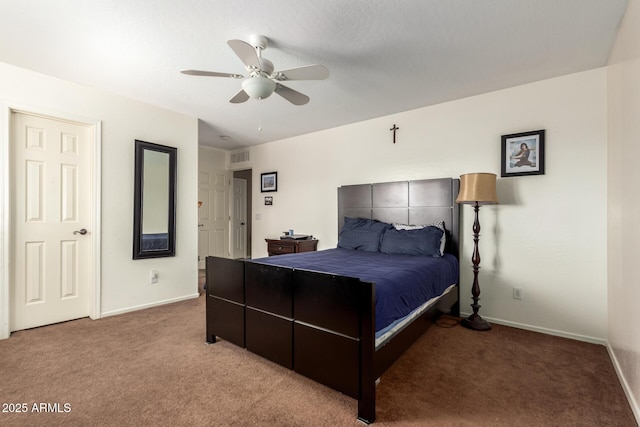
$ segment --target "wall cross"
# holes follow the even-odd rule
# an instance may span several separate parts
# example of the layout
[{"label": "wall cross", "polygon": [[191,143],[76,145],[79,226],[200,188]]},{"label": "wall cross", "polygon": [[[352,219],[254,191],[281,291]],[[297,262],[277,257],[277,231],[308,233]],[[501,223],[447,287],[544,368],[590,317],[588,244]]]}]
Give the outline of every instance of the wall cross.
[{"label": "wall cross", "polygon": [[396,141],[396,131],[400,128],[395,125],[397,124],[393,124],[393,127],[389,129],[391,130],[389,131],[393,131],[393,142],[395,145]]}]

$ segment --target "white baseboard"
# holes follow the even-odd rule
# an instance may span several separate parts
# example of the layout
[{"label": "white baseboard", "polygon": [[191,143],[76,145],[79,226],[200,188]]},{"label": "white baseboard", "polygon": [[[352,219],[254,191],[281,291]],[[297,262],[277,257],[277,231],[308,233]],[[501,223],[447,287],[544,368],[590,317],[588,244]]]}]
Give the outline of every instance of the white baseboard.
[{"label": "white baseboard", "polygon": [[620,383],[623,389],[631,408],[635,418],[638,425],[640,425],[640,408],[634,395],[629,385],[624,376],[615,354],[609,343],[607,343],[606,347],[612,362]]},{"label": "white baseboard", "polygon": [[[498,319],[482,316],[486,320],[490,323],[493,323],[517,328],[561,337],[606,346],[607,342],[604,339],[561,331],[552,329],[545,328]],[[461,311],[460,316],[465,317],[469,316],[472,313],[462,313]]]},{"label": "white baseboard", "polygon": [[184,296],[146,304],[115,310],[104,312],[102,313],[101,317],[107,317],[126,313],[145,309],[177,302],[192,299],[198,298],[200,295],[197,293]]}]

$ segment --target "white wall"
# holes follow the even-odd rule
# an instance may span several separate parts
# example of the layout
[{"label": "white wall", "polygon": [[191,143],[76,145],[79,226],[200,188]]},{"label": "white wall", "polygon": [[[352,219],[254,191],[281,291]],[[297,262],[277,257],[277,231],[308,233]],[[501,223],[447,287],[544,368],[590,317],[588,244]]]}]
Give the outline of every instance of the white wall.
[{"label": "white wall", "polygon": [[640,181],[640,169],[637,163],[640,153],[640,1],[630,0],[610,62],[608,73],[609,111],[608,179],[608,218],[608,334],[609,348],[637,419],[640,423],[640,311],[637,306],[640,299],[640,265],[637,247],[640,234],[640,199],[637,194]]},{"label": "white wall", "polygon": [[[102,268],[101,315],[109,315],[163,303],[197,296],[197,171],[194,166],[197,162],[197,119],[121,97],[8,65],[0,62],[0,102],[10,105],[19,105],[66,115],[85,117],[102,123]],[[175,257],[132,261],[134,146],[135,139],[177,147],[177,244]],[[153,268],[159,272],[159,283],[149,285],[149,272]]]},{"label": "white wall", "polygon": [[[337,187],[341,185],[452,176],[473,172],[492,172],[500,175],[500,135],[546,128],[546,175],[497,179],[500,205],[482,207],[480,214],[482,228],[480,242],[482,260],[480,276],[482,314],[486,319],[602,343],[606,334],[606,71],[602,68],[424,108],[254,147],[251,154],[254,165],[254,188],[259,188],[260,173],[278,171],[278,191],[273,194],[273,206],[264,206],[264,194],[254,190],[253,257],[266,256],[265,237],[278,237],[283,230],[293,229],[297,233],[312,234],[319,238],[319,249],[335,247],[337,240]],[[471,266],[473,210],[463,205],[463,248],[461,260],[462,311],[470,311],[472,273]],[[512,298],[512,287],[523,288],[523,299],[519,301]],[[400,128],[395,146],[389,130],[394,123]]]},{"label": "white wall", "polygon": [[225,170],[227,167],[227,160],[228,154],[224,151],[204,146],[200,146],[198,150],[198,163],[199,169],[205,165],[209,168],[221,170]]}]

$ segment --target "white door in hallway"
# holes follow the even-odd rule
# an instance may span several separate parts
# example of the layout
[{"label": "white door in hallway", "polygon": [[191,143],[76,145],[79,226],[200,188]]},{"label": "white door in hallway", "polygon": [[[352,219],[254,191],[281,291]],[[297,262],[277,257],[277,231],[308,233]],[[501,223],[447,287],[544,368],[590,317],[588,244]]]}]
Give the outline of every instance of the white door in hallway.
[{"label": "white door in hallway", "polygon": [[199,170],[199,199],[202,203],[198,210],[199,218],[198,225],[199,229],[198,236],[198,249],[199,269],[204,269],[206,256],[230,257],[229,244],[229,202],[230,172],[220,170],[208,169],[204,167]]},{"label": "white door in hallway", "polygon": [[11,331],[35,327],[88,316],[90,312],[91,275],[92,271],[91,224],[91,129],[86,126],[42,116],[13,112],[11,116],[11,130],[10,145],[12,164],[12,210],[11,215],[14,234],[12,248]]}]

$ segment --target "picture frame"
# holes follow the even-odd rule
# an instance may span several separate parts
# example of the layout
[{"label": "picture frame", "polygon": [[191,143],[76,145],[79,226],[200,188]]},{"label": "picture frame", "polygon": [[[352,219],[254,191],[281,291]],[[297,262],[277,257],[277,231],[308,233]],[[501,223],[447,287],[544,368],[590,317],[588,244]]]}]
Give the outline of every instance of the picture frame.
[{"label": "picture frame", "polygon": [[273,197],[271,196],[265,196],[264,200],[264,204],[267,206],[269,206],[273,205]]},{"label": "picture frame", "polygon": [[545,130],[532,131],[506,135],[502,135],[501,140],[501,177],[508,177],[532,175],[543,175],[545,172]]},{"label": "picture frame", "polygon": [[261,192],[277,192],[277,172],[269,172],[267,173],[261,173]]}]

